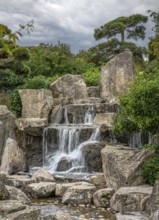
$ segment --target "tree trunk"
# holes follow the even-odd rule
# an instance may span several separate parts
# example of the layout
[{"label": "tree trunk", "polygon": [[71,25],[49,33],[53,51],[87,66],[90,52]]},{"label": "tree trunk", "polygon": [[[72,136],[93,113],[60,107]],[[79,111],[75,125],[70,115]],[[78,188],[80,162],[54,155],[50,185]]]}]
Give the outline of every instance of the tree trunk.
[{"label": "tree trunk", "polygon": [[121,43],[124,43],[125,39],[125,35],[123,30],[121,33]]}]

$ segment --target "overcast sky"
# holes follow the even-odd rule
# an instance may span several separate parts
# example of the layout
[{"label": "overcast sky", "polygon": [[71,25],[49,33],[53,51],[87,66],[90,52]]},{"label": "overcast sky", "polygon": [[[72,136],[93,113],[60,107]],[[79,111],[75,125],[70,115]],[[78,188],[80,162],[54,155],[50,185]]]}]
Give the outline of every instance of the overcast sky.
[{"label": "overcast sky", "polygon": [[[0,0],[0,23],[7,25],[10,29],[14,30],[18,30],[18,24],[24,24],[28,22],[33,19],[35,28],[33,33],[29,36],[25,35],[21,40],[20,44],[25,45],[37,45],[42,42],[45,43],[51,43],[55,44],[59,41],[67,43],[71,46],[71,51],[76,52],[82,49],[88,49],[94,45],[99,43],[99,41],[95,41],[93,37],[94,29],[99,27],[107,22],[120,16],[128,16],[132,14],[139,13],[145,14],[148,9],[158,12],[159,10],[159,0]],[[147,24],[147,36],[149,36],[153,33],[150,30],[150,24]],[[146,45],[147,39],[143,42],[139,42],[137,44]]]}]

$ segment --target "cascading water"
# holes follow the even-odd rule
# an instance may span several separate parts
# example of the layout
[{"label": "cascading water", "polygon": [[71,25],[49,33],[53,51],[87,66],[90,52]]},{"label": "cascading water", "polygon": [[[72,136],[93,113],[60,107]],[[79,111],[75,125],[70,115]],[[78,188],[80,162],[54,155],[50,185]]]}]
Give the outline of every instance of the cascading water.
[{"label": "cascading water", "polygon": [[[82,149],[88,144],[97,142],[99,135],[99,128],[95,125],[93,125],[93,120],[95,116],[95,109],[93,105],[90,105],[84,113],[83,123],[78,123],[78,118],[74,114],[72,124],[69,123],[68,113],[66,107],[63,108],[63,124],[53,124],[49,127],[44,129],[43,140],[43,163],[44,167],[48,169],[51,172],[62,171],[69,172],[84,171],[86,170],[85,163],[82,153]],[[48,140],[49,138],[49,129],[56,129],[57,133],[56,137],[51,137],[57,140],[57,146],[56,151],[52,143],[50,144]]]}]

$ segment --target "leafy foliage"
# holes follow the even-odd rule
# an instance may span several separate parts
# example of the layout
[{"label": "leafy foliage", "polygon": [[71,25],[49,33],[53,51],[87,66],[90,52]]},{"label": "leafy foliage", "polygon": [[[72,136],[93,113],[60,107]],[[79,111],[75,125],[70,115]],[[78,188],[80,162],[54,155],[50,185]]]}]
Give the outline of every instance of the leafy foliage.
[{"label": "leafy foliage", "polygon": [[151,158],[146,161],[143,167],[142,171],[142,175],[144,179],[146,184],[148,184],[153,185],[158,178],[159,180],[159,155],[158,155],[155,157]]},{"label": "leafy foliage", "polygon": [[96,40],[101,39],[105,37],[108,39],[113,37],[119,34],[121,35],[121,41],[124,42],[125,34],[126,31],[127,35],[127,39],[131,38],[135,40],[140,39],[144,39],[145,35],[145,28],[143,24],[144,23],[146,23],[148,19],[147,16],[146,16],[139,14],[135,14],[128,17],[119,17],[116,19],[109,22],[97,29],[95,29],[94,36]]}]

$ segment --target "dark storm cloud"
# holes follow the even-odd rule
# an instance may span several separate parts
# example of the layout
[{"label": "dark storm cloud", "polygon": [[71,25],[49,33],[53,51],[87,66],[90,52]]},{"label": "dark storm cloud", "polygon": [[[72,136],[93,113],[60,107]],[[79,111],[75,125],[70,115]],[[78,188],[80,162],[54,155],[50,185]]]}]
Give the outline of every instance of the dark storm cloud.
[{"label": "dark storm cloud", "polygon": [[[94,41],[93,35],[94,29],[119,16],[125,16],[130,15],[136,13],[140,13],[145,14],[148,9],[159,11],[159,1],[153,0],[135,0],[131,1],[127,0],[62,0],[19,0],[21,1],[13,0],[0,0],[0,23],[6,24],[13,30],[18,29],[18,24],[24,24],[33,19],[35,23],[35,29],[33,33],[29,36],[25,35],[25,37],[21,39],[21,44],[26,45],[37,45],[41,42],[48,43],[57,43],[57,41],[68,43],[71,47],[73,51],[77,51],[81,49],[86,49],[98,43]],[[148,27],[148,35],[151,34],[149,24]],[[142,43],[143,45],[146,41]]]}]

